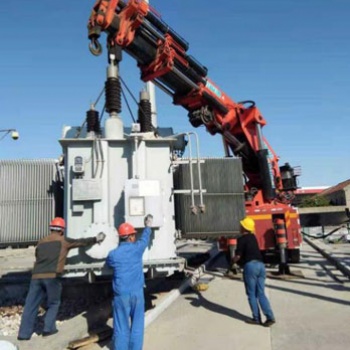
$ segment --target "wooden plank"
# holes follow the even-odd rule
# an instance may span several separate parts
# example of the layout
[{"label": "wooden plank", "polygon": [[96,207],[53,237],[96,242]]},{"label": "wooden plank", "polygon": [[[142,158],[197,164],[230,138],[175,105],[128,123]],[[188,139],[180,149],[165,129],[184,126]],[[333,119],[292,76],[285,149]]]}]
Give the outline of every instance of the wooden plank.
[{"label": "wooden plank", "polygon": [[111,337],[113,333],[113,329],[107,328],[109,329],[105,329],[100,332],[91,333],[90,335],[81,339],[75,340],[69,343],[67,348],[73,350],[94,343],[96,343]]}]

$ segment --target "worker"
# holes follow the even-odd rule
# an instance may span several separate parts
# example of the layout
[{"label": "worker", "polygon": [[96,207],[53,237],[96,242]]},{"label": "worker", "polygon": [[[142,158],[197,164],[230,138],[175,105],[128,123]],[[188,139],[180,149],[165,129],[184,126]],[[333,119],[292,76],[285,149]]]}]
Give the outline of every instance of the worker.
[{"label": "worker", "polygon": [[144,315],[145,311],[144,290],[144,278],[142,257],[145,250],[149,243],[153,219],[152,215],[147,215],[144,220],[145,227],[140,238],[136,241],[136,229],[129,223],[124,223],[119,226],[118,231],[120,242],[118,247],[110,252],[106,261],[107,265],[113,269],[113,291],[114,295],[113,302],[113,350],[142,350],[144,333]]},{"label": "worker", "polygon": [[[245,288],[252,314],[252,319],[248,319],[245,323],[259,325],[261,324],[266,327],[269,327],[275,323],[275,318],[268,299],[265,294],[265,286],[266,272],[261,253],[259,249],[258,243],[254,233],[255,229],[255,223],[253,219],[249,217],[246,217],[240,221],[240,231],[242,235],[238,239],[236,254],[232,261],[243,267],[243,277]],[[266,320],[263,324],[261,319],[259,305],[266,318]]]},{"label": "worker", "polygon": [[36,260],[32,272],[32,276],[25,304],[17,339],[20,340],[29,340],[32,335],[36,318],[40,304],[45,296],[47,296],[47,310],[45,315],[43,333],[44,337],[49,336],[58,332],[56,325],[56,319],[60,304],[62,286],[61,285],[61,278],[68,252],[71,248],[87,246],[102,242],[105,238],[105,234],[101,232],[96,237],[81,239],[71,239],[64,237],[65,225],[64,219],[60,217],[56,217],[51,222],[49,228],[51,233],[39,241],[35,251]]}]

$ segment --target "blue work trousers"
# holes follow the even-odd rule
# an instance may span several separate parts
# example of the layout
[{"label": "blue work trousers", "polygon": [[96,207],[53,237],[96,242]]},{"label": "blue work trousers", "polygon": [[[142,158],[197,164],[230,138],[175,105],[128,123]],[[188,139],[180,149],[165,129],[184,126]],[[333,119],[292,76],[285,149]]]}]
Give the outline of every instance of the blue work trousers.
[{"label": "blue work trousers", "polygon": [[261,322],[261,318],[259,308],[259,304],[263,313],[268,320],[275,320],[274,315],[272,310],[268,299],[265,294],[265,282],[266,276],[265,267],[262,262],[257,260],[252,260],[254,261],[247,262],[244,266],[243,276],[244,280],[245,288],[248,299],[249,304],[252,312],[253,319]]},{"label": "blue work trousers", "polygon": [[114,345],[113,350],[142,350],[144,334],[144,322],[145,306],[143,290],[140,291],[140,292],[114,296],[113,303],[113,343]]},{"label": "blue work trousers", "polygon": [[46,295],[47,297],[47,309],[44,320],[44,327],[43,332],[51,333],[56,331],[56,319],[60,304],[62,287],[61,282],[59,278],[48,278],[46,279],[32,279],[26,299],[18,336],[22,338],[30,338],[34,330],[35,321],[38,313],[39,307]]}]

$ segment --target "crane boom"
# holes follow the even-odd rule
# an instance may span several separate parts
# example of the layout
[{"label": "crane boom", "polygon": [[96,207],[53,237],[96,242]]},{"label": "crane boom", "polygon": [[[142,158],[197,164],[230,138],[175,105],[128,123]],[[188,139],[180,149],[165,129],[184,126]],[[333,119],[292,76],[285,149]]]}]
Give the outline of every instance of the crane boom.
[{"label": "crane boom", "polygon": [[[248,179],[247,184],[247,189],[261,189],[263,198],[258,201],[270,202],[280,197],[285,201],[284,191],[292,191],[296,189],[296,183],[284,183],[278,163],[278,158],[262,134],[261,130],[266,121],[253,101],[235,102],[211,80],[207,77],[208,69],[193,57],[187,54],[190,45],[162,20],[152,8],[145,1],[131,0],[127,3],[116,0],[98,0],[95,4],[88,23],[89,37],[94,48],[102,31],[108,33],[108,47],[119,45],[129,54],[136,59],[141,71],[141,79],[146,82],[151,81],[172,97],[174,105],[180,105],[187,110],[190,123],[195,127],[204,125],[211,135],[221,134],[229,151],[242,158],[244,172]],[[287,179],[293,178],[293,168],[288,168]]]}]

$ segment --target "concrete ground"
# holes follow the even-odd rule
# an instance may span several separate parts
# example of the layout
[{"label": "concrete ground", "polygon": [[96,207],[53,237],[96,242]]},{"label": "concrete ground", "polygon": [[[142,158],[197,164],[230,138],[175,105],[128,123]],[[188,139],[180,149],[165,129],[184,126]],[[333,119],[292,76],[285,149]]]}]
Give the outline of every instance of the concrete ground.
[{"label": "concrete ground", "polygon": [[[278,322],[270,328],[249,325],[244,322],[250,316],[250,312],[242,281],[238,279],[230,279],[212,276],[216,273],[205,276],[211,278],[208,290],[200,293],[190,289],[178,297],[176,301],[152,323],[147,327],[145,333],[144,350],[191,350],[195,349],[208,350],[216,349],[225,350],[250,350],[254,349],[265,350],[293,350],[297,349],[310,350],[346,350],[350,342],[350,333],[348,329],[350,318],[350,282],[322,257],[305,243],[302,252],[302,264],[291,265],[291,272],[296,274],[295,278],[282,280],[272,274],[276,269],[268,269],[271,277],[266,280],[266,291]],[[93,344],[83,349],[87,350],[112,349],[110,342],[106,345]],[[218,260],[213,270],[223,271],[226,263],[222,260]]]},{"label": "concrete ground", "polygon": [[292,272],[301,271],[304,277],[287,280],[267,279],[267,292],[278,323],[269,328],[249,325],[244,322],[247,317],[251,317],[242,281],[216,278],[210,283],[207,291],[199,293],[189,292],[184,294],[164,313],[146,329],[144,350],[188,350],[192,349],[249,350],[255,349],[264,350],[293,350],[297,349],[310,350],[343,350],[348,349],[350,338],[349,326],[350,318],[350,286],[349,279],[342,277],[322,258],[308,246],[304,244],[302,255],[303,263],[291,266]]},{"label": "concrete ground", "polygon": [[[257,348],[261,350],[292,350],[296,349],[311,350],[343,350],[348,349],[350,338],[349,326],[350,318],[350,282],[322,257],[305,243],[302,250],[302,264],[291,265],[291,272],[301,272],[301,276],[287,280],[268,278],[266,282],[266,291],[278,322],[270,328],[248,325],[243,321],[251,315],[241,279],[230,279],[214,276],[225,269],[225,263],[223,259],[217,261],[213,269],[213,273],[205,276],[210,281],[208,290],[199,293],[190,288],[178,297],[174,302],[147,327],[145,333],[144,350],[183,350],[199,348],[203,350],[221,349],[249,350]],[[86,331],[87,320],[83,314],[60,326],[60,333],[47,339],[40,338],[36,341],[20,345],[20,350],[35,349],[63,349],[62,335],[71,340],[78,339],[77,330]],[[90,350],[111,349],[110,341],[105,344],[93,344],[80,350]]]},{"label": "concrete ground", "polygon": [[[59,318],[58,327],[59,333],[46,338],[34,333],[30,341],[17,341],[16,337],[18,333],[8,336],[0,336],[0,340],[6,340],[18,345],[20,350],[42,349],[59,350],[65,349],[71,341],[83,338],[99,329],[112,326],[111,311],[111,288],[110,283],[102,282],[91,285],[81,280],[70,280],[66,279],[63,284],[63,290],[61,308],[65,299],[72,299],[76,300],[81,295],[80,299],[88,297],[92,302],[90,306],[83,312],[73,315],[73,317],[66,316],[62,322]],[[12,300],[23,300],[26,295],[30,278],[29,272],[33,265],[34,259],[34,247],[26,249],[8,249],[0,251],[0,260],[2,263],[0,266],[0,306]],[[169,296],[169,291],[173,290],[177,291],[183,280],[182,274],[175,274],[167,279],[156,279],[147,282],[146,297],[146,322],[152,322],[155,317],[157,317],[156,306]],[[178,249],[187,257],[195,257],[199,254],[209,251],[213,245],[205,242],[196,242],[193,244],[186,244]],[[98,304],[93,300],[94,296],[99,298]]]}]

